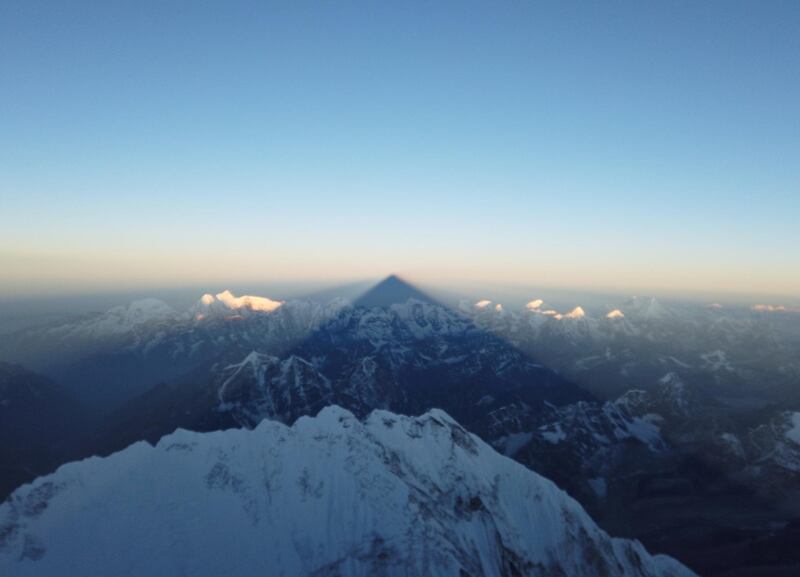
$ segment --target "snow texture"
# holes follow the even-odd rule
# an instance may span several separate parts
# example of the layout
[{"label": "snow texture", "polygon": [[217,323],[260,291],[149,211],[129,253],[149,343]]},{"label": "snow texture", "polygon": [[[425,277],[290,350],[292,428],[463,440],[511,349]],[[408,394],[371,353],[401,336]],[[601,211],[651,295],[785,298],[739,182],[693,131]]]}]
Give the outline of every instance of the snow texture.
[{"label": "snow texture", "polygon": [[58,471],[18,490],[0,508],[0,575],[141,576],[190,575],[200,577],[266,575],[369,576],[637,576],[688,577],[693,573],[668,556],[650,556],[638,542],[610,537],[596,526],[579,504],[546,479],[494,451],[438,409],[414,419],[376,410],[362,423],[346,410],[333,406],[322,410],[316,418],[302,417],[291,427],[265,420],[256,429],[201,433],[178,430],[153,447],[141,441],[105,459],[95,458],[62,466]]}]

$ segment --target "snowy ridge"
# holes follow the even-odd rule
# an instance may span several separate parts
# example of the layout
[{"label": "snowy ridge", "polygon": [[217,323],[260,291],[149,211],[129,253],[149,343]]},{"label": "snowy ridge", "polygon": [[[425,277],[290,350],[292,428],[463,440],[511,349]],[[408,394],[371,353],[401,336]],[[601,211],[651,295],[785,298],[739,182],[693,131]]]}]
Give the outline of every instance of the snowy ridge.
[{"label": "snowy ridge", "polygon": [[222,373],[222,382],[218,387],[219,411],[230,412],[236,422],[243,426],[254,427],[266,417],[289,423],[296,414],[314,414],[331,402],[332,391],[331,382],[310,363],[299,357],[293,355],[283,360],[273,356],[252,352],[240,363],[226,367]]},{"label": "snowy ridge", "polygon": [[177,320],[180,316],[174,309],[158,299],[149,298],[131,302],[129,305],[113,307],[104,313],[85,320],[54,327],[48,330],[53,334],[65,338],[101,338],[126,334],[143,326]]},{"label": "snowy ridge", "polygon": [[[605,477],[615,475],[616,468],[626,455],[653,455],[665,452],[669,447],[661,432],[662,416],[651,411],[649,395],[641,391],[643,398],[638,402],[628,396],[603,403],[581,401],[559,407],[549,405],[549,410],[537,415],[522,407],[507,406],[491,413],[492,424],[486,438],[499,451],[544,473],[576,493],[590,487],[599,497],[604,497],[607,483]],[[573,475],[562,473],[563,469],[573,471]],[[602,481],[603,491],[597,490]]]},{"label": "snowy ridge", "polygon": [[776,466],[781,469],[796,474],[800,473],[800,412],[784,411],[776,414],[769,421],[750,430],[745,439],[745,449],[749,454],[751,461],[756,465],[755,471],[758,476],[767,477],[774,476],[774,471],[770,471],[770,466]]},{"label": "snowy ridge", "polygon": [[[639,416],[631,416],[626,410],[624,404],[616,402],[607,402],[601,405],[594,403],[581,402],[558,409],[555,413],[556,418],[549,424],[538,427],[542,437],[555,444],[568,438],[567,433],[563,432],[563,427],[573,435],[589,436],[580,441],[584,447],[591,447],[591,453],[595,455],[601,446],[609,446],[617,442],[630,439],[638,441],[652,451],[663,450],[666,446],[661,437],[658,425],[659,416],[654,414]],[[547,431],[556,426],[561,435],[560,439],[547,436]]]},{"label": "snowy ridge", "polygon": [[18,489],[0,508],[0,574],[20,577],[67,574],[74,576],[187,574],[195,577],[263,575],[420,576],[634,576],[687,577],[694,574],[668,556],[650,556],[638,542],[611,538],[596,526],[579,504],[546,479],[500,455],[437,409],[415,419],[376,410],[362,423],[344,409],[329,406],[315,418],[303,417],[291,427],[265,420],[255,429],[200,434],[180,430],[161,440],[155,448],[141,442],[105,459],[93,458],[61,467],[57,472]]}]

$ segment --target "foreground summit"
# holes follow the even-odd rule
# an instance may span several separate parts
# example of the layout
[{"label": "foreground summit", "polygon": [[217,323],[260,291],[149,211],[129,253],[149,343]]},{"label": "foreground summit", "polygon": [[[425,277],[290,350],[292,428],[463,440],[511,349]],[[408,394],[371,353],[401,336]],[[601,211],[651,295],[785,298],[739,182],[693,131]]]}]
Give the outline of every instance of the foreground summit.
[{"label": "foreground summit", "polygon": [[438,409],[414,419],[376,410],[362,423],[344,409],[329,406],[315,418],[303,417],[291,427],[265,420],[255,429],[205,433],[177,432],[162,439],[156,447],[140,442],[106,459],[94,458],[61,467],[57,472],[18,489],[0,508],[0,574],[20,577],[50,575],[90,576],[187,575],[199,577],[267,575],[370,576],[618,576],[687,577],[694,574],[669,557],[649,555],[638,542],[611,538],[590,519],[581,506],[547,480],[493,450]]}]

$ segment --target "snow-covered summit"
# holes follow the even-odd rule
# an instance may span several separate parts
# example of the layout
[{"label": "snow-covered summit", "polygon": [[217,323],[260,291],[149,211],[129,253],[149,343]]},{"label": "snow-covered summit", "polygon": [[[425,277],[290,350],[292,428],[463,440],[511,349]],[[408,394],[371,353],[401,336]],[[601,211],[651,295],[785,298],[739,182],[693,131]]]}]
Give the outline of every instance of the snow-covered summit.
[{"label": "snow-covered summit", "polygon": [[236,297],[230,290],[226,290],[215,295],[209,294],[204,294],[195,306],[193,310],[198,315],[202,315],[211,310],[218,310],[237,311],[244,310],[262,312],[270,312],[274,311],[284,304],[283,301],[277,301],[266,297],[247,295]]},{"label": "snow-covered summit", "polygon": [[529,310],[538,310],[544,303],[545,302],[541,299],[538,299],[538,298],[531,301],[526,304],[526,308]]},{"label": "snow-covered summit", "polygon": [[669,557],[648,554],[638,542],[611,538],[594,523],[580,505],[546,479],[498,454],[438,409],[414,419],[376,410],[362,423],[344,409],[329,406],[315,418],[303,417],[290,427],[266,420],[255,429],[200,434],[179,430],[152,447],[141,442],[105,459],[93,458],[61,467],[57,472],[18,489],[0,508],[0,575],[29,576],[68,574],[72,576],[185,574],[194,576],[297,575],[485,576],[530,575],[689,577],[693,573]]},{"label": "snow-covered summit", "polygon": [[577,306],[569,312],[563,315],[563,318],[570,319],[581,319],[587,316],[584,310],[581,306]]},{"label": "snow-covered summit", "polygon": [[101,314],[76,322],[53,327],[50,331],[54,334],[65,337],[88,338],[100,338],[108,336],[125,334],[152,323],[158,323],[175,319],[180,315],[174,309],[162,301],[154,298],[148,298],[133,301],[127,305],[116,306]]}]

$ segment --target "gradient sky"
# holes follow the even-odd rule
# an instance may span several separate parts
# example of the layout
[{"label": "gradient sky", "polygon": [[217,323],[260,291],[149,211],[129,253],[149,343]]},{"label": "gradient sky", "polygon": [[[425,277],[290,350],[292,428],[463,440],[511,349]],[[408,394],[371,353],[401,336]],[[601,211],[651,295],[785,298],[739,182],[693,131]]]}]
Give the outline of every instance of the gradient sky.
[{"label": "gradient sky", "polygon": [[414,278],[633,290],[688,290],[796,295],[800,288],[800,3],[795,1],[547,2],[79,2],[0,2],[0,295],[300,279],[343,281],[400,272]]}]

